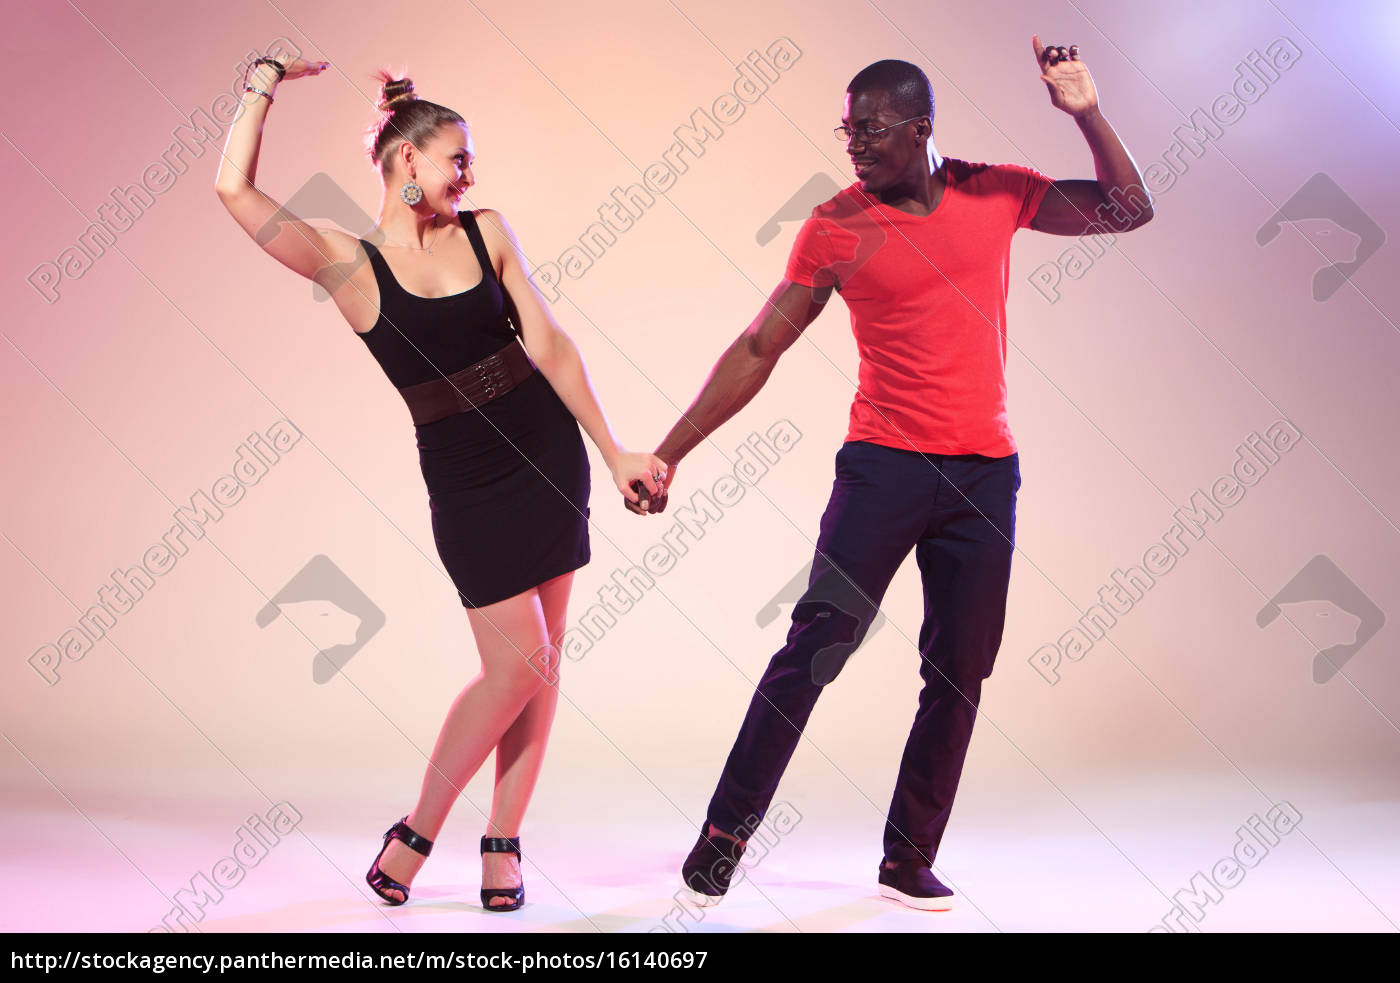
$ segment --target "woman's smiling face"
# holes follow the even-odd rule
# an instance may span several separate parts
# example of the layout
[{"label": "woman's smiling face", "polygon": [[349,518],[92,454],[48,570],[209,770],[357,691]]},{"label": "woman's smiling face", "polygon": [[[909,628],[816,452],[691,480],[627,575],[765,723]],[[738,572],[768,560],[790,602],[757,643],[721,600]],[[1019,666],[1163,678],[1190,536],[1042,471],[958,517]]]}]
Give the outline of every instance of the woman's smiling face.
[{"label": "woman's smiling face", "polygon": [[[431,143],[422,150],[428,164],[426,175],[420,167],[419,182],[435,210],[441,213],[454,213],[466,191],[476,183],[471,169],[475,159],[474,147],[470,131],[464,123],[443,124]],[[424,178],[433,183],[431,188],[425,183]]]}]

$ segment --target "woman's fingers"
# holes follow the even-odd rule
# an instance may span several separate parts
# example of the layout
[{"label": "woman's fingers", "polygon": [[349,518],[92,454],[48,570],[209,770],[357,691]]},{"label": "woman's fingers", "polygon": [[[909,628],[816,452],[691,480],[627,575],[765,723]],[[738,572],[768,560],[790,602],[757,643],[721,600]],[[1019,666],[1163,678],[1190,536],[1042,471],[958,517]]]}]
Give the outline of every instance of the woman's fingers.
[{"label": "woman's fingers", "polygon": [[295,78],[318,75],[328,67],[329,61],[308,61],[300,57],[287,64],[285,78]]},{"label": "woman's fingers", "polygon": [[637,514],[651,514],[664,510],[667,493],[666,483],[669,476],[669,465],[662,459],[654,455],[649,455],[642,458],[645,467],[628,473],[626,489],[623,491],[624,505],[628,510]]}]

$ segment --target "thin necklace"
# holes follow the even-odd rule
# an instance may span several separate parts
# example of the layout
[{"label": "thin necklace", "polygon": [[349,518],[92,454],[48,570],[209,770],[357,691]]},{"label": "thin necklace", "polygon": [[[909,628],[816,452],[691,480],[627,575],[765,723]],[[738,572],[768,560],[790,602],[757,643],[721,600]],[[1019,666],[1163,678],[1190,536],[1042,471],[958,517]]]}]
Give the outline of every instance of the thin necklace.
[{"label": "thin necklace", "polygon": [[387,243],[393,245],[418,251],[425,251],[430,255],[434,254],[432,246],[436,244],[436,239],[441,235],[441,227],[437,227],[437,234],[434,236],[432,244],[426,247],[418,247],[403,243],[396,242],[385,237]]}]

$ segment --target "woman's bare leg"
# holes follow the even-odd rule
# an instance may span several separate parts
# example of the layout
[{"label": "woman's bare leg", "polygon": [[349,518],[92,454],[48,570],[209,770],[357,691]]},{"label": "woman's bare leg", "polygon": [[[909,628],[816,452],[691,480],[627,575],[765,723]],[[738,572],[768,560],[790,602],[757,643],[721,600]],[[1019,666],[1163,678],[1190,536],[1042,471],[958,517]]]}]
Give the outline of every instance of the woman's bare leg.
[{"label": "woman's bare leg", "polygon": [[[411,829],[430,840],[436,839],[458,795],[532,698],[544,687],[544,676],[531,664],[548,645],[548,628],[538,591],[534,588],[517,596],[476,609],[466,608],[483,666],[480,673],[458,694],[442,727],[425,774],[418,804],[406,819]],[[379,866],[388,876],[408,886],[426,858],[396,840],[389,843]],[[387,891],[389,897],[398,899],[398,892]]]},{"label": "woman's bare leg", "polygon": [[566,609],[573,578],[573,571],[538,586],[538,591],[549,636],[549,648],[541,651],[534,660],[537,669],[546,676],[545,682],[502,736],[497,748],[495,791],[490,822],[485,835],[503,837],[516,836],[538,778],[558,698],[558,675],[561,662],[559,648],[565,628]]},{"label": "woman's bare leg", "polygon": [[[496,781],[491,815],[485,836],[516,837],[540,773],[558,698],[558,677],[561,660],[559,647],[566,627],[566,610],[573,579],[573,571],[539,585],[538,590],[550,642],[532,661],[546,680],[501,738],[496,752]],[[514,888],[522,884],[519,866],[514,854],[490,853],[483,856],[483,888]],[[496,899],[492,903],[507,904],[507,899]]]}]

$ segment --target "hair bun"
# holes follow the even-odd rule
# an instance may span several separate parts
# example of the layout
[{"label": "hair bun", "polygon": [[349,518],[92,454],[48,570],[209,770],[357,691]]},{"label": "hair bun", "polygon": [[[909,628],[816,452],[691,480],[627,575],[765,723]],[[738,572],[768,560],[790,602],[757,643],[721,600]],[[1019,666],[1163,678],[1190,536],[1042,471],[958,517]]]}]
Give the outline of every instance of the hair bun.
[{"label": "hair bun", "polygon": [[390,111],[402,104],[418,98],[414,91],[412,79],[404,78],[404,79],[385,81],[378,106],[381,111]]}]

